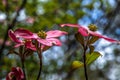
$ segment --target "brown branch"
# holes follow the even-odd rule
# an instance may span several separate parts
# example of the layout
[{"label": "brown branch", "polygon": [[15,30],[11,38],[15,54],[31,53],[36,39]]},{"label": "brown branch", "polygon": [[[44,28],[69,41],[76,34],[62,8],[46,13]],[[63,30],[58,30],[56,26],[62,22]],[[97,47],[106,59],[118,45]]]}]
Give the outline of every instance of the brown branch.
[{"label": "brown branch", "polygon": [[[116,0],[117,5],[115,9],[109,13],[107,14],[106,15],[106,16],[109,20],[106,25],[107,26],[103,29],[104,31],[103,30],[104,33],[102,34],[106,34],[107,32],[107,31],[113,23],[115,19],[117,14],[119,14],[120,10],[120,1],[118,0]],[[115,27],[112,27],[114,28],[111,28],[112,31]],[[107,28],[108,28],[108,29],[107,30]]]},{"label": "brown branch", "polygon": [[[102,16],[93,23],[98,24],[102,24],[104,26],[105,26],[103,30],[103,34],[105,34],[109,31],[107,30],[111,28],[111,30],[113,30],[110,26],[112,25],[116,17],[116,15],[120,13],[120,1],[119,0],[115,0],[117,4],[116,8],[108,13]],[[104,18],[107,18],[108,20],[108,22],[103,24],[103,23],[100,23],[100,20]],[[101,4],[101,8],[102,6],[104,4]],[[103,11],[106,11],[103,9],[102,7]],[[114,26],[113,28],[115,28]]]},{"label": "brown branch", "polygon": [[7,14],[6,21],[9,21],[9,7],[8,0],[6,0],[5,10],[6,16]]},{"label": "brown branch", "polygon": [[[17,11],[16,10],[16,15],[12,21],[11,24],[8,24],[8,27],[6,32],[5,35],[3,44],[1,46],[0,53],[1,55],[5,47],[5,42],[7,41],[8,35],[8,31],[9,29],[13,29],[17,21],[17,17],[18,17],[20,12],[25,6],[27,2],[27,0],[23,0],[21,5]],[[6,13],[9,13],[8,12],[8,1],[6,6],[5,10],[6,8]],[[5,14],[7,15],[9,14]],[[1,60],[1,56],[0,58]],[[6,0],[6,1],[7,1],[8,0]]]}]

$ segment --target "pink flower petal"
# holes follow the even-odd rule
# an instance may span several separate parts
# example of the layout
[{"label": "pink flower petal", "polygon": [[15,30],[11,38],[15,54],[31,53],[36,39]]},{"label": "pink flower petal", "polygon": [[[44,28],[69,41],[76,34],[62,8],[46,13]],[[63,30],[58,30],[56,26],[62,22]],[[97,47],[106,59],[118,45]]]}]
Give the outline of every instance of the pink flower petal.
[{"label": "pink flower petal", "polygon": [[26,48],[30,49],[34,51],[36,51],[35,45],[33,45],[31,41],[27,41],[25,44]]},{"label": "pink flower petal", "polygon": [[107,37],[100,34],[96,32],[91,31],[88,29],[77,24],[62,24],[59,26],[64,27],[65,26],[78,28],[78,32],[84,36],[90,36],[88,35],[97,36],[100,38],[102,38],[110,42],[115,42],[120,43],[120,42],[114,39],[110,38]]},{"label": "pink flower petal", "polygon": [[34,35],[18,35],[16,36],[21,37],[27,39],[35,39],[39,38],[37,34],[35,33],[32,34]]},{"label": "pink flower petal", "polygon": [[20,75],[16,67],[13,67],[12,70],[13,73],[14,71],[14,77],[15,75],[17,79]]},{"label": "pink flower petal", "polygon": [[[12,70],[13,73],[14,71],[14,76],[15,76],[17,80],[20,80],[24,78],[23,75],[24,77],[24,75],[21,68],[17,67],[13,67]],[[22,75],[21,73],[22,71]],[[21,78],[21,76],[22,76],[22,77]]]},{"label": "pink flower petal", "polygon": [[79,25],[80,24],[63,24],[59,25],[62,27],[66,26],[76,28],[78,28],[78,32],[82,34],[84,36],[88,36],[89,34],[88,33],[88,29]]},{"label": "pink flower petal", "polygon": [[63,24],[59,25],[62,27],[66,26],[79,28],[80,27],[82,27],[80,25],[76,24]]},{"label": "pink flower petal", "polygon": [[58,39],[54,38],[50,38],[46,39],[37,39],[37,41],[44,45],[49,46],[54,46],[52,45],[61,46],[61,43]]},{"label": "pink flower petal", "polygon": [[38,38],[37,34],[35,33],[33,33],[25,29],[19,28],[20,29],[16,29],[14,32],[17,37],[21,37],[27,39],[34,39]]},{"label": "pink flower petal", "polygon": [[100,33],[94,32],[89,30],[88,32],[90,35],[97,36],[100,38],[102,38],[103,35],[99,34]]},{"label": "pink flower petal", "polygon": [[[61,42],[57,39],[55,38],[58,37],[59,37],[63,35],[67,34],[67,32],[58,30],[55,30],[46,32],[47,35],[45,39],[40,38],[37,33],[33,33],[27,30],[23,29],[17,29],[16,31],[15,29],[15,33],[14,31],[12,35],[13,39],[17,40],[22,39],[24,39],[19,41],[22,41],[17,44],[16,43],[15,47],[23,46],[22,45],[29,49],[34,50],[36,50],[35,46],[31,43],[33,42],[31,42],[33,40],[36,40],[43,45],[48,46],[58,45],[59,47],[61,44]],[[29,39],[31,40],[29,43],[28,41],[23,42],[25,41],[22,40],[30,40]],[[8,33],[11,35],[12,32]],[[17,39],[18,38],[20,39]]]},{"label": "pink flower petal", "polygon": [[62,44],[60,40],[56,38],[49,38],[45,40],[50,41],[48,42],[52,43],[52,45],[61,46]]},{"label": "pink flower petal", "polygon": [[21,46],[24,46],[24,44],[27,49],[32,49],[30,50],[36,51],[36,49],[34,45],[33,45],[31,41],[25,41],[27,42],[23,42],[15,45],[14,47],[17,48]]},{"label": "pink flower petal", "polygon": [[102,38],[110,42],[115,42],[116,43],[117,42],[118,44],[118,41],[114,39],[106,37],[107,36],[103,36]]},{"label": "pink flower petal", "polygon": [[27,37],[28,35],[28,37],[33,35],[33,33],[27,30],[20,28],[18,30],[17,28],[14,32],[17,37]]},{"label": "pink flower petal", "polygon": [[89,36],[88,30],[86,28],[80,27],[78,30],[78,32],[84,36]]},{"label": "pink flower petal", "polygon": [[6,78],[6,80],[12,80],[12,76],[14,75],[14,72],[10,72],[10,74],[9,72]]},{"label": "pink flower petal", "polygon": [[18,67],[16,68],[20,76],[20,78],[24,79],[24,74],[21,68]]},{"label": "pink flower petal", "polygon": [[13,41],[17,43],[21,43],[21,41],[17,39],[17,38],[12,30],[10,30],[9,29],[8,34],[12,41]]},{"label": "pink flower petal", "polygon": [[89,31],[90,34],[94,36],[99,36],[97,37],[102,38],[110,42],[119,42],[117,40],[110,38],[109,38],[105,36],[95,32]]},{"label": "pink flower petal", "polygon": [[10,74],[9,72],[6,78],[6,80],[13,80],[13,75],[16,79],[17,80],[24,80],[24,74],[21,68],[17,67],[13,67],[11,70]]},{"label": "pink flower petal", "polygon": [[42,39],[38,38],[37,41],[43,45],[50,46],[52,46],[52,44],[48,41],[46,39]]},{"label": "pink flower petal", "polygon": [[58,30],[54,30],[46,32],[47,36],[46,38],[57,37],[59,37],[63,35],[67,34],[67,32]]}]

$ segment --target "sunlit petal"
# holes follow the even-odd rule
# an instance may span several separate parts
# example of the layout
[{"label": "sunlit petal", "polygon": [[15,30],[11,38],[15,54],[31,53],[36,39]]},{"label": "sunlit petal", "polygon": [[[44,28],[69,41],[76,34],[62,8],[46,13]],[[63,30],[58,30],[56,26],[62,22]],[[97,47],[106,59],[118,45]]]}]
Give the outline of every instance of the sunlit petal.
[{"label": "sunlit petal", "polygon": [[49,39],[45,39],[54,45],[59,46],[63,45],[62,44],[60,40],[56,38],[47,38]]},{"label": "sunlit petal", "polygon": [[58,30],[54,30],[46,32],[47,36],[46,38],[57,37],[59,37],[63,35],[67,34],[67,32]]},{"label": "sunlit petal", "polygon": [[64,27],[66,26],[71,27],[75,27],[77,28],[82,27],[80,25],[76,24],[62,24],[59,26]]},{"label": "sunlit petal", "polygon": [[12,30],[10,30],[9,29],[8,34],[12,41],[17,42],[15,43],[20,43],[22,42],[18,39],[17,38]]},{"label": "sunlit petal", "polygon": [[52,43],[48,41],[45,39],[37,39],[38,42],[44,45],[48,46],[52,46]]},{"label": "sunlit petal", "polygon": [[87,30],[88,29],[86,29],[82,27],[81,26],[78,30],[78,32],[84,36],[89,36],[89,34]]}]

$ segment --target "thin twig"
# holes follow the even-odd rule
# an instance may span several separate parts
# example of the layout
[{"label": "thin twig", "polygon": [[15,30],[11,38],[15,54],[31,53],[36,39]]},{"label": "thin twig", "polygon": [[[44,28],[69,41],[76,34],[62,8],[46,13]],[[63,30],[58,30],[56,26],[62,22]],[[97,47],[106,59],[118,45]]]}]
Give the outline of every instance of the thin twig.
[{"label": "thin twig", "polygon": [[88,80],[87,70],[86,63],[86,48],[84,48],[83,58],[84,66],[84,71],[86,80]]},{"label": "thin twig", "polygon": [[[18,17],[20,12],[24,7],[26,4],[27,0],[23,0],[21,5],[17,11],[16,10],[16,15],[12,21],[11,24],[8,24],[8,27],[6,32],[5,35],[3,44],[1,45],[0,54],[2,54],[3,50],[5,47],[5,42],[7,41],[8,35],[8,31],[9,29],[13,29],[17,21],[17,17]],[[8,12],[8,9],[5,10]],[[1,56],[0,58],[1,60]],[[8,3],[8,2],[7,1],[7,3]],[[7,14],[7,16],[8,16],[8,15]]]},{"label": "thin twig", "polygon": [[42,54],[41,45],[41,43],[39,48],[38,46],[38,42],[35,43],[37,43],[36,46],[37,52],[39,57],[40,63],[39,72],[37,78],[37,80],[39,80],[41,74],[42,68]]},{"label": "thin twig", "polygon": [[19,56],[21,60],[21,64],[24,75],[24,80],[26,80],[26,75],[24,61],[25,63],[25,53],[26,55],[25,47],[24,46],[20,46],[19,51]]},{"label": "thin twig", "polygon": [[39,56],[40,64],[39,72],[37,78],[37,80],[39,80],[41,74],[42,68],[42,54],[40,52]]},{"label": "thin twig", "polygon": [[87,68],[86,59],[86,52],[88,47],[88,43],[90,38],[90,36],[86,38],[86,41],[83,46],[84,52],[83,53],[83,57],[84,69],[85,79],[88,80]]},{"label": "thin twig", "polygon": [[21,57],[21,62],[22,68],[24,75],[24,80],[26,80],[26,76],[24,63],[24,59],[22,58]]},{"label": "thin twig", "polygon": [[[2,60],[2,54],[5,47],[5,42],[7,41],[8,35],[8,31],[9,29],[13,29],[17,21],[17,17],[18,17],[20,12],[25,6],[27,2],[27,0],[23,0],[21,5],[17,11],[16,10],[16,15],[12,21],[10,25],[8,22],[9,22],[9,7],[8,0],[6,0],[6,5],[5,9],[7,18],[6,21],[7,19],[7,28],[6,32],[4,36],[5,36],[3,40],[3,43],[1,44],[0,53],[0,60]],[[0,63],[1,66],[3,63]]]},{"label": "thin twig", "polygon": [[[6,21],[10,21],[9,20],[9,7],[8,0],[6,0],[5,10],[6,16]],[[8,26],[8,22],[7,23]]]}]

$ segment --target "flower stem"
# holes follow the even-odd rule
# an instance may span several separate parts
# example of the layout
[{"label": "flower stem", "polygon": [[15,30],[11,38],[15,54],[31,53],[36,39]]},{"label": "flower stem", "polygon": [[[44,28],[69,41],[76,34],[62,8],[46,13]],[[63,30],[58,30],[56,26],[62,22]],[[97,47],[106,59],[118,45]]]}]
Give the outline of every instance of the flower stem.
[{"label": "flower stem", "polygon": [[39,80],[41,74],[42,68],[42,54],[39,54],[40,65],[39,72],[37,78],[37,80]]},{"label": "flower stem", "polygon": [[[84,43],[83,50],[84,48],[83,57],[84,67],[84,71],[85,79],[88,80],[87,69],[86,60],[86,56],[87,44],[88,43],[87,41],[85,45]],[[88,37],[88,39],[89,39],[89,38]]]},{"label": "flower stem", "polygon": [[40,62],[39,72],[37,78],[37,80],[39,80],[41,74],[42,68],[42,54],[41,45],[41,43],[39,48],[37,48],[37,50]]},{"label": "flower stem", "polygon": [[21,59],[22,68],[24,75],[24,80],[26,80],[26,76],[24,63],[24,59]]}]

